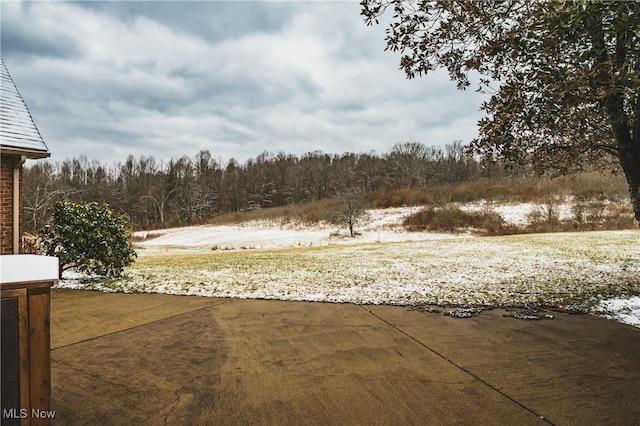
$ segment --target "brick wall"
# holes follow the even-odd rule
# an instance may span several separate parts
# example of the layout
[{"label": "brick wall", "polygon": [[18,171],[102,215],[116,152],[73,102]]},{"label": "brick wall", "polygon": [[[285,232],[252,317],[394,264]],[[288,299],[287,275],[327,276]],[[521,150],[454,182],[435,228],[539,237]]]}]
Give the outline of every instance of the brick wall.
[{"label": "brick wall", "polygon": [[[0,158],[0,255],[13,254],[13,169],[18,159],[18,157],[2,155]],[[20,203],[20,216],[22,213],[22,192],[21,190]],[[20,176],[20,186],[22,189],[22,170]],[[20,235],[22,235],[22,223],[20,219]]]}]

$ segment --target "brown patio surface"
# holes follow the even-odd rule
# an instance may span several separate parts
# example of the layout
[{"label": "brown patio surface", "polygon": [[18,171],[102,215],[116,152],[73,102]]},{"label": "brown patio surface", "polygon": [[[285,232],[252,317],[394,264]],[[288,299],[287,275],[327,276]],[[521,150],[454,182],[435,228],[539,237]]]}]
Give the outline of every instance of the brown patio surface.
[{"label": "brown patio surface", "polygon": [[170,425],[223,424],[422,425],[464,424],[507,425],[546,424],[570,425],[640,425],[640,329],[589,315],[556,314],[553,320],[527,321],[504,317],[501,310],[484,311],[477,317],[462,319],[411,310],[406,307],[227,299],[143,294],[111,294],[72,290],[52,291],[52,409],[56,411],[55,425]]}]

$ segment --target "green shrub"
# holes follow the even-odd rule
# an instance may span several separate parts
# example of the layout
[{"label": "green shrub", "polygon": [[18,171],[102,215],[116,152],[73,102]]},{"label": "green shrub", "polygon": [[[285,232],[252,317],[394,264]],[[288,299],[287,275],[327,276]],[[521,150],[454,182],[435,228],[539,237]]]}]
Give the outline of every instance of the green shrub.
[{"label": "green shrub", "polygon": [[56,203],[51,221],[40,230],[39,234],[44,254],[59,257],[60,275],[63,271],[73,268],[86,273],[115,277],[120,276],[124,268],[133,262],[136,255],[131,243],[129,230],[130,225],[126,217],[114,212],[105,204],[62,201]]}]

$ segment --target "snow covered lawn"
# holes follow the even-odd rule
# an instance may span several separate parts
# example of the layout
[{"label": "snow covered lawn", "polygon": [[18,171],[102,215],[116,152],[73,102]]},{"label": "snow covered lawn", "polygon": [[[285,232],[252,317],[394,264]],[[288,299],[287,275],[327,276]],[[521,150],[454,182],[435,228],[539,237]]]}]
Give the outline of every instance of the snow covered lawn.
[{"label": "snow covered lawn", "polygon": [[[414,239],[406,233],[397,232],[399,241],[377,242],[365,234],[360,241],[347,238],[310,240],[306,245],[290,239],[288,245],[249,250],[202,250],[214,242],[203,237],[219,231],[192,228],[193,237],[190,241],[180,236],[180,251],[170,245],[161,245],[162,237],[145,242],[141,255],[122,280],[62,280],[59,287],[92,289],[105,291],[142,292],[225,297],[405,305],[434,304],[446,305],[592,307],[604,299],[640,294],[640,231],[617,231],[519,235],[502,237],[446,236],[423,234],[421,239]],[[171,243],[186,229],[165,232]],[[255,238],[271,246],[276,240]],[[601,313],[612,315],[603,304]],[[249,227],[256,237],[261,235],[255,228]],[[378,226],[372,233],[384,232]],[[286,235],[299,231],[285,230]],[[236,230],[235,238],[243,233]],[[184,244],[190,242],[192,251]]]},{"label": "snow covered lawn", "polygon": [[[121,280],[89,279],[67,272],[58,287],[130,292],[151,292],[184,295],[378,304],[416,305],[545,306],[575,309],[590,309],[595,313],[640,327],[640,296],[640,275],[640,232],[634,230],[593,232],[520,235],[494,237],[406,232],[401,225],[402,219],[419,208],[392,208],[368,211],[356,228],[360,235],[351,239],[331,225],[305,226],[293,223],[253,222],[229,226],[201,226],[152,231],[153,237],[137,244],[139,257]],[[497,206],[500,214],[516,224],[533,207],[529,205]]]}]

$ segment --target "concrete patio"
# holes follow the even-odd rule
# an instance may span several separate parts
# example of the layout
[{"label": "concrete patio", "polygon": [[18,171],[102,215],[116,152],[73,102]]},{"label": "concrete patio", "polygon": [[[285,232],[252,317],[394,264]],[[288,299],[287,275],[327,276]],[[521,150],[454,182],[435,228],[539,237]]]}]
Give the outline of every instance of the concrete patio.
[{"label": "concrete patio", "polygon": [[555,314],[554,320],[527,321],[503,317],[503,310],[483,311],[479,316],[464,320],[402,307],[205,298],[148,294],[111,294],[72,290],[52,290],[52,409],[56,411],[55,425],[113,424],[186,425],[252,424],[395,425],[490,424],[627,425],[640,424],[640,329],[588,315]]}]

